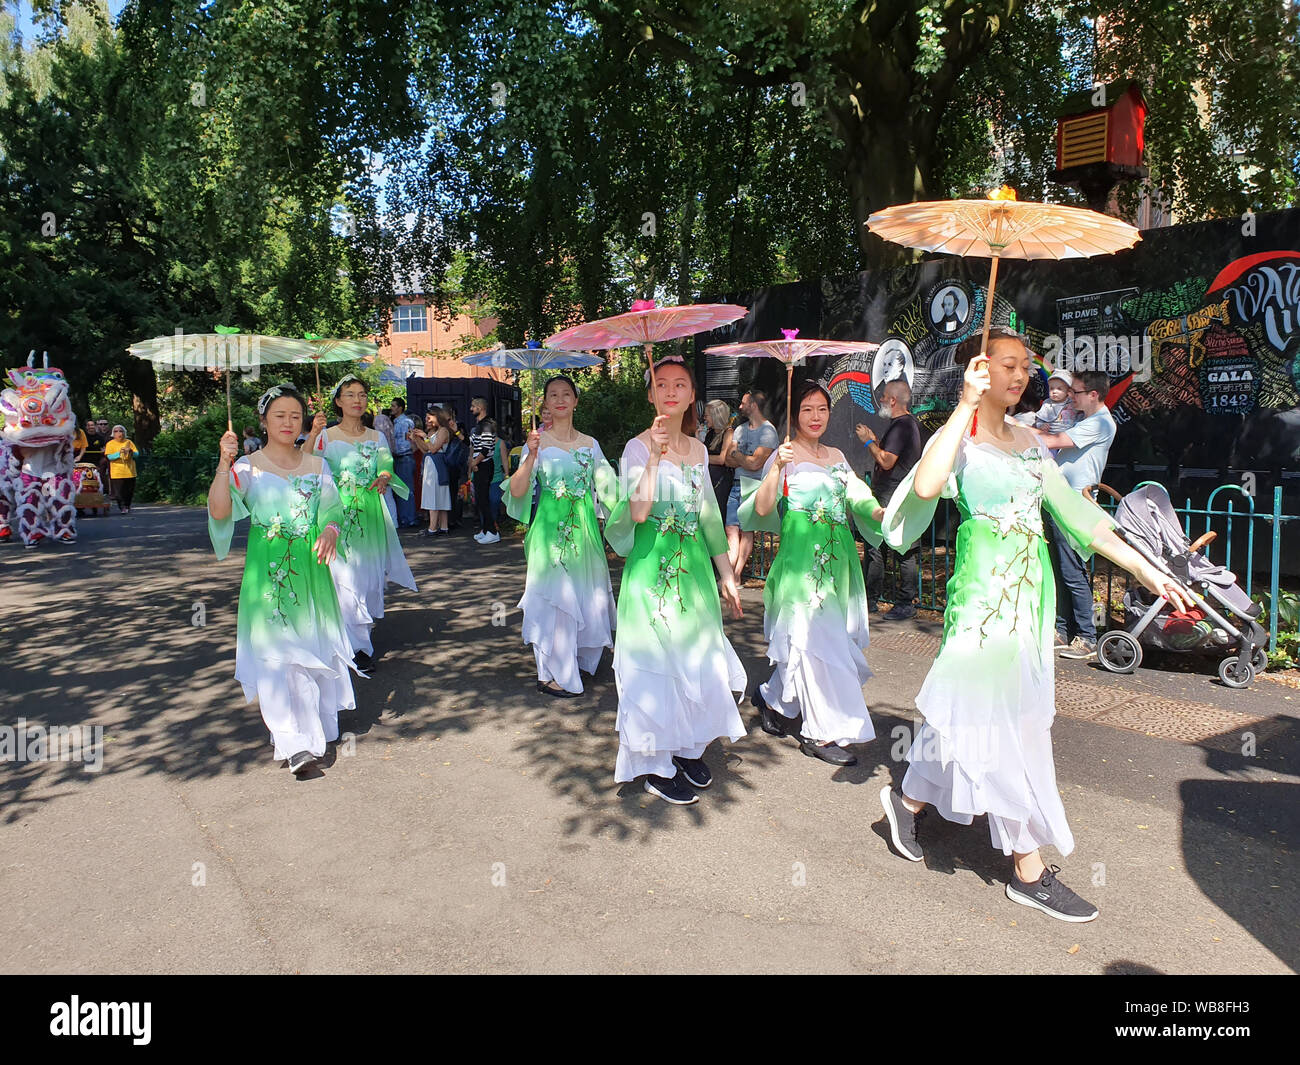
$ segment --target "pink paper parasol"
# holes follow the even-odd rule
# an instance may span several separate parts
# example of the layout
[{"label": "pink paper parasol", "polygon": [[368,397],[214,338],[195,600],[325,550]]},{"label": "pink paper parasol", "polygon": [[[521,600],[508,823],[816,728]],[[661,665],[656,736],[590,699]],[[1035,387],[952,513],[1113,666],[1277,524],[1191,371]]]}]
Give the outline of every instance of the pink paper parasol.
[{"label": "pink paper parasol", "polygon": [[810,357],[829,355],[840,355],[875,350],[879,345],[872,342],[835,341],[809,338],[797,339],[798,330],[781,329],[784,339],[768,341],[744,342],[713,346],[705,349],[705,354],[733,357],[771,357],[781,360],[787,367],[787,407],[786,440],[790,441],[792,376],[794,364]]},{"label": "pink paper parasol", "polygon": [[608,349],[642,345],[650,365],[652,387],[655,387],[652,348],[653,343],[675,339],[720,327],[744,317],[749,311],[745,306],[726,304],[702,304],[658,307],[653,300],[639,300],[634,303],[631,311],[568,328],[548,337],[545,343],[549,348]]}]

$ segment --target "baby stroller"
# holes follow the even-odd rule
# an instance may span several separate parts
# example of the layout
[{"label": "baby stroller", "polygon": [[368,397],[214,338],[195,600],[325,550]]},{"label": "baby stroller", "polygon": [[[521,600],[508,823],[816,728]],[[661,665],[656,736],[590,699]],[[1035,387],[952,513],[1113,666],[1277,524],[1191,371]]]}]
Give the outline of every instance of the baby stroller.
[{"label": "baby stroller", "polygon": [[1166,597],[1156,597],[1135,582],[1124,595],[1125,628],[1104,633],[1097,641],[1097,659],[1108,671],[1131,674],[1141,665],[1143,645],[1177,653],[1229,654],[1220,661],[1218,674],[1225,686],[1243,688],[1265,669],[1267,633],[1256,621],[1262,611],[1236,583],[1234,574],[1198,553],[1217,535],[1209,531],[1193,544],[1186,538],[1164,487],[1151,483],[1121,498],[1115,514],[1119,535],[1161,572],[1174,579],[1189,592],[1196,608],[1186,613],[1171,611]]}]

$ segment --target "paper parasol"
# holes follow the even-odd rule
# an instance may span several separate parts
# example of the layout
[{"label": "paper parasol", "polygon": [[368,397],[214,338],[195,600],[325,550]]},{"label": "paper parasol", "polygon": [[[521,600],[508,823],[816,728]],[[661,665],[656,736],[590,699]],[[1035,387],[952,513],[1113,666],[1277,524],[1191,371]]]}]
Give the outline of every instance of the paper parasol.
[{"label": "paper parasol", "polygon": [[1120,220],[1091,210],[1060,205],[1016,200],[1013,190],[1004,185],[985,200],[930,201],[897,205],[872,214],[865,223],[875,235],[907,247],[964,256],[991,257],[991,264],[979,359],[986,359],[998,264],[1002,257],[1029,260],[1093,257],[1132,247],[1142,237],[1136,228]]}]

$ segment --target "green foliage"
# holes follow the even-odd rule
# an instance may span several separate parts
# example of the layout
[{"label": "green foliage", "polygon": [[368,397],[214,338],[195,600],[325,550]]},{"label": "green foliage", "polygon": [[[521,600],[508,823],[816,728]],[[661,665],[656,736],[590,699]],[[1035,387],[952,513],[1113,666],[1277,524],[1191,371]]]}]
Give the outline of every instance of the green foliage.
[{"label": "green foliage", "polygon": [[595,438],[608,458],[616,463],[627,441],[648,427],[653,419],[653,410],[647,398],[647,392],[642,382],[629,374],[611,378],[591,369],[570,374],[578,384],[580,396],[574,415],[575,428]]},{"label": "green foliage", "polygon": [[[1278,621],[1278,635],[1277,650],[1268,654],[1270,669],[1293,668],[1300,664],[1300,594],[1283,589],[1279,591],[1277,603]],[[1270,610],[1271,596],[1267,591],[1259,591],[1253,597],[1254,601],[1260,604],[1264,612],[1261,619],[1266,625]]]}]

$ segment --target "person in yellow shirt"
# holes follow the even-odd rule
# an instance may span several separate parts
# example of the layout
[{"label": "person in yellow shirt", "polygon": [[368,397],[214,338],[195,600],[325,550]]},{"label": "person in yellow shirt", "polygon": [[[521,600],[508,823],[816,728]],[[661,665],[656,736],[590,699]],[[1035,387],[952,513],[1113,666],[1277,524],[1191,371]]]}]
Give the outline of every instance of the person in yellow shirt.
[{"label": "person in yellow shirt", "polygon": [[82,461],[83,456],[89,445],[89,442],[86,434],[80,427],[76,427],[73,446],[74,450],[74,464]]},{"label": "person in yellow shirt", "polygon": [[138,450],[127,437],[125,429],[122,425],[115,425],[112,430],[112,436],[105,446],[105,457],[109,461],[113,492],[116,497],[120,512],[129,513],[133,497],[136,474],[134,457]]}]

